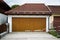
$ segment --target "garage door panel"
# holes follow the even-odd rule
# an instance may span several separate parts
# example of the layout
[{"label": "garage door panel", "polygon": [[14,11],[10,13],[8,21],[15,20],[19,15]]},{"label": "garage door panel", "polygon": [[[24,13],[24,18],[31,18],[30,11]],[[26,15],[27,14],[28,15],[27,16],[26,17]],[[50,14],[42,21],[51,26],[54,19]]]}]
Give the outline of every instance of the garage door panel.
[{"label": "garage door panel", "polygon": [[30,31],[35,30],[42,30],[46,29],[46,18],[12,18],[12,31],[15,32],[13,31],[18,32],[28,30],[32,30]]}]

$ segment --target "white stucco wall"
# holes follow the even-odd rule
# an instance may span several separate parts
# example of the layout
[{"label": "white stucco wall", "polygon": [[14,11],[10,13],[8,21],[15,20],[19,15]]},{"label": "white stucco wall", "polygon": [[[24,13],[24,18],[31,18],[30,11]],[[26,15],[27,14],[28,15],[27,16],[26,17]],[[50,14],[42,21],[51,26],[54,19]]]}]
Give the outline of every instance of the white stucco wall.
[{"label": "white stucco wall", "polygon": [[51,15],[49,21],[49,28],[50,30],[53,26],[53,17],[54,19],[53,15]]},{"label": "white stucco wall", "polygon": [[7,16],[1,13],[0,14],[0,25],[4,23],[6,23],[7,17]]}]

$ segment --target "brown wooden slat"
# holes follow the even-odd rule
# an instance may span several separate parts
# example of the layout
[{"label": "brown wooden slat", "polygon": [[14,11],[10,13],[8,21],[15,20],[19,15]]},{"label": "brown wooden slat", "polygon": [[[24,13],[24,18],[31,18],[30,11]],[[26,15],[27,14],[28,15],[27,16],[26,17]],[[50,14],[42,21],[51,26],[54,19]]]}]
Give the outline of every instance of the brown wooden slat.
[{"label": "brown wooden slat", "polygon": [[6,24],[2,24],[1,26],[0,24],[0,33],[7,31],[7,27]]},{"label": "brown wooden slat", "polygon": [[57,32],[60,32],[60,16],[55,16],[54,19],[54,26]]},{"label": "brown wooden slat", "polygon": [[46,18],[12,18],[12,31],[15,32],[19,32],[27,30],[32,30],[30,31],[36,30],[40,30],[45,31],[46,29]]}]

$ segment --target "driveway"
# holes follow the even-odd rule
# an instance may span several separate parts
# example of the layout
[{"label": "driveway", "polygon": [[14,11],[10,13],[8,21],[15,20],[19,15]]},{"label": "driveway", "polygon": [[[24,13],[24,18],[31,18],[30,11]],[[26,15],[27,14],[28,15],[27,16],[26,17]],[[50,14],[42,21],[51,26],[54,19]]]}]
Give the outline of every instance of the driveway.
[{"label": "driveway", "polygon": [[60,39],[56,38],[53,36],[45,32],[13,32],[11,33],[10,33],[3,37],[1,40],[60,40]]}]

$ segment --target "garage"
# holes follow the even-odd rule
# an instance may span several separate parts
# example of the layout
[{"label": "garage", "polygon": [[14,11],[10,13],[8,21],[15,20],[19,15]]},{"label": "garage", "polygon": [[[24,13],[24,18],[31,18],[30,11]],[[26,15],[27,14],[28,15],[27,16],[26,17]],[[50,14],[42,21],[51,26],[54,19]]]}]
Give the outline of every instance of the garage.
[{"label": "garage", "polygon": [[49,30],[49,18],[51,15],[51,11],[48,9],[50,8],[48,8],[43,4],[25,4],[23,5],[9,11],[5,12],[6,15],[8,15],[8,19],[9,27],[9,32],[48,32]]},{"label": "garage", "polygon": [[22,32],[29,31],[34,32],[35,31],[39,32],[40,31],[44,31],[45,33],[46,29],[46,18],[25,18],[13,17],[12,20],[12,31],[15,32]]}]

